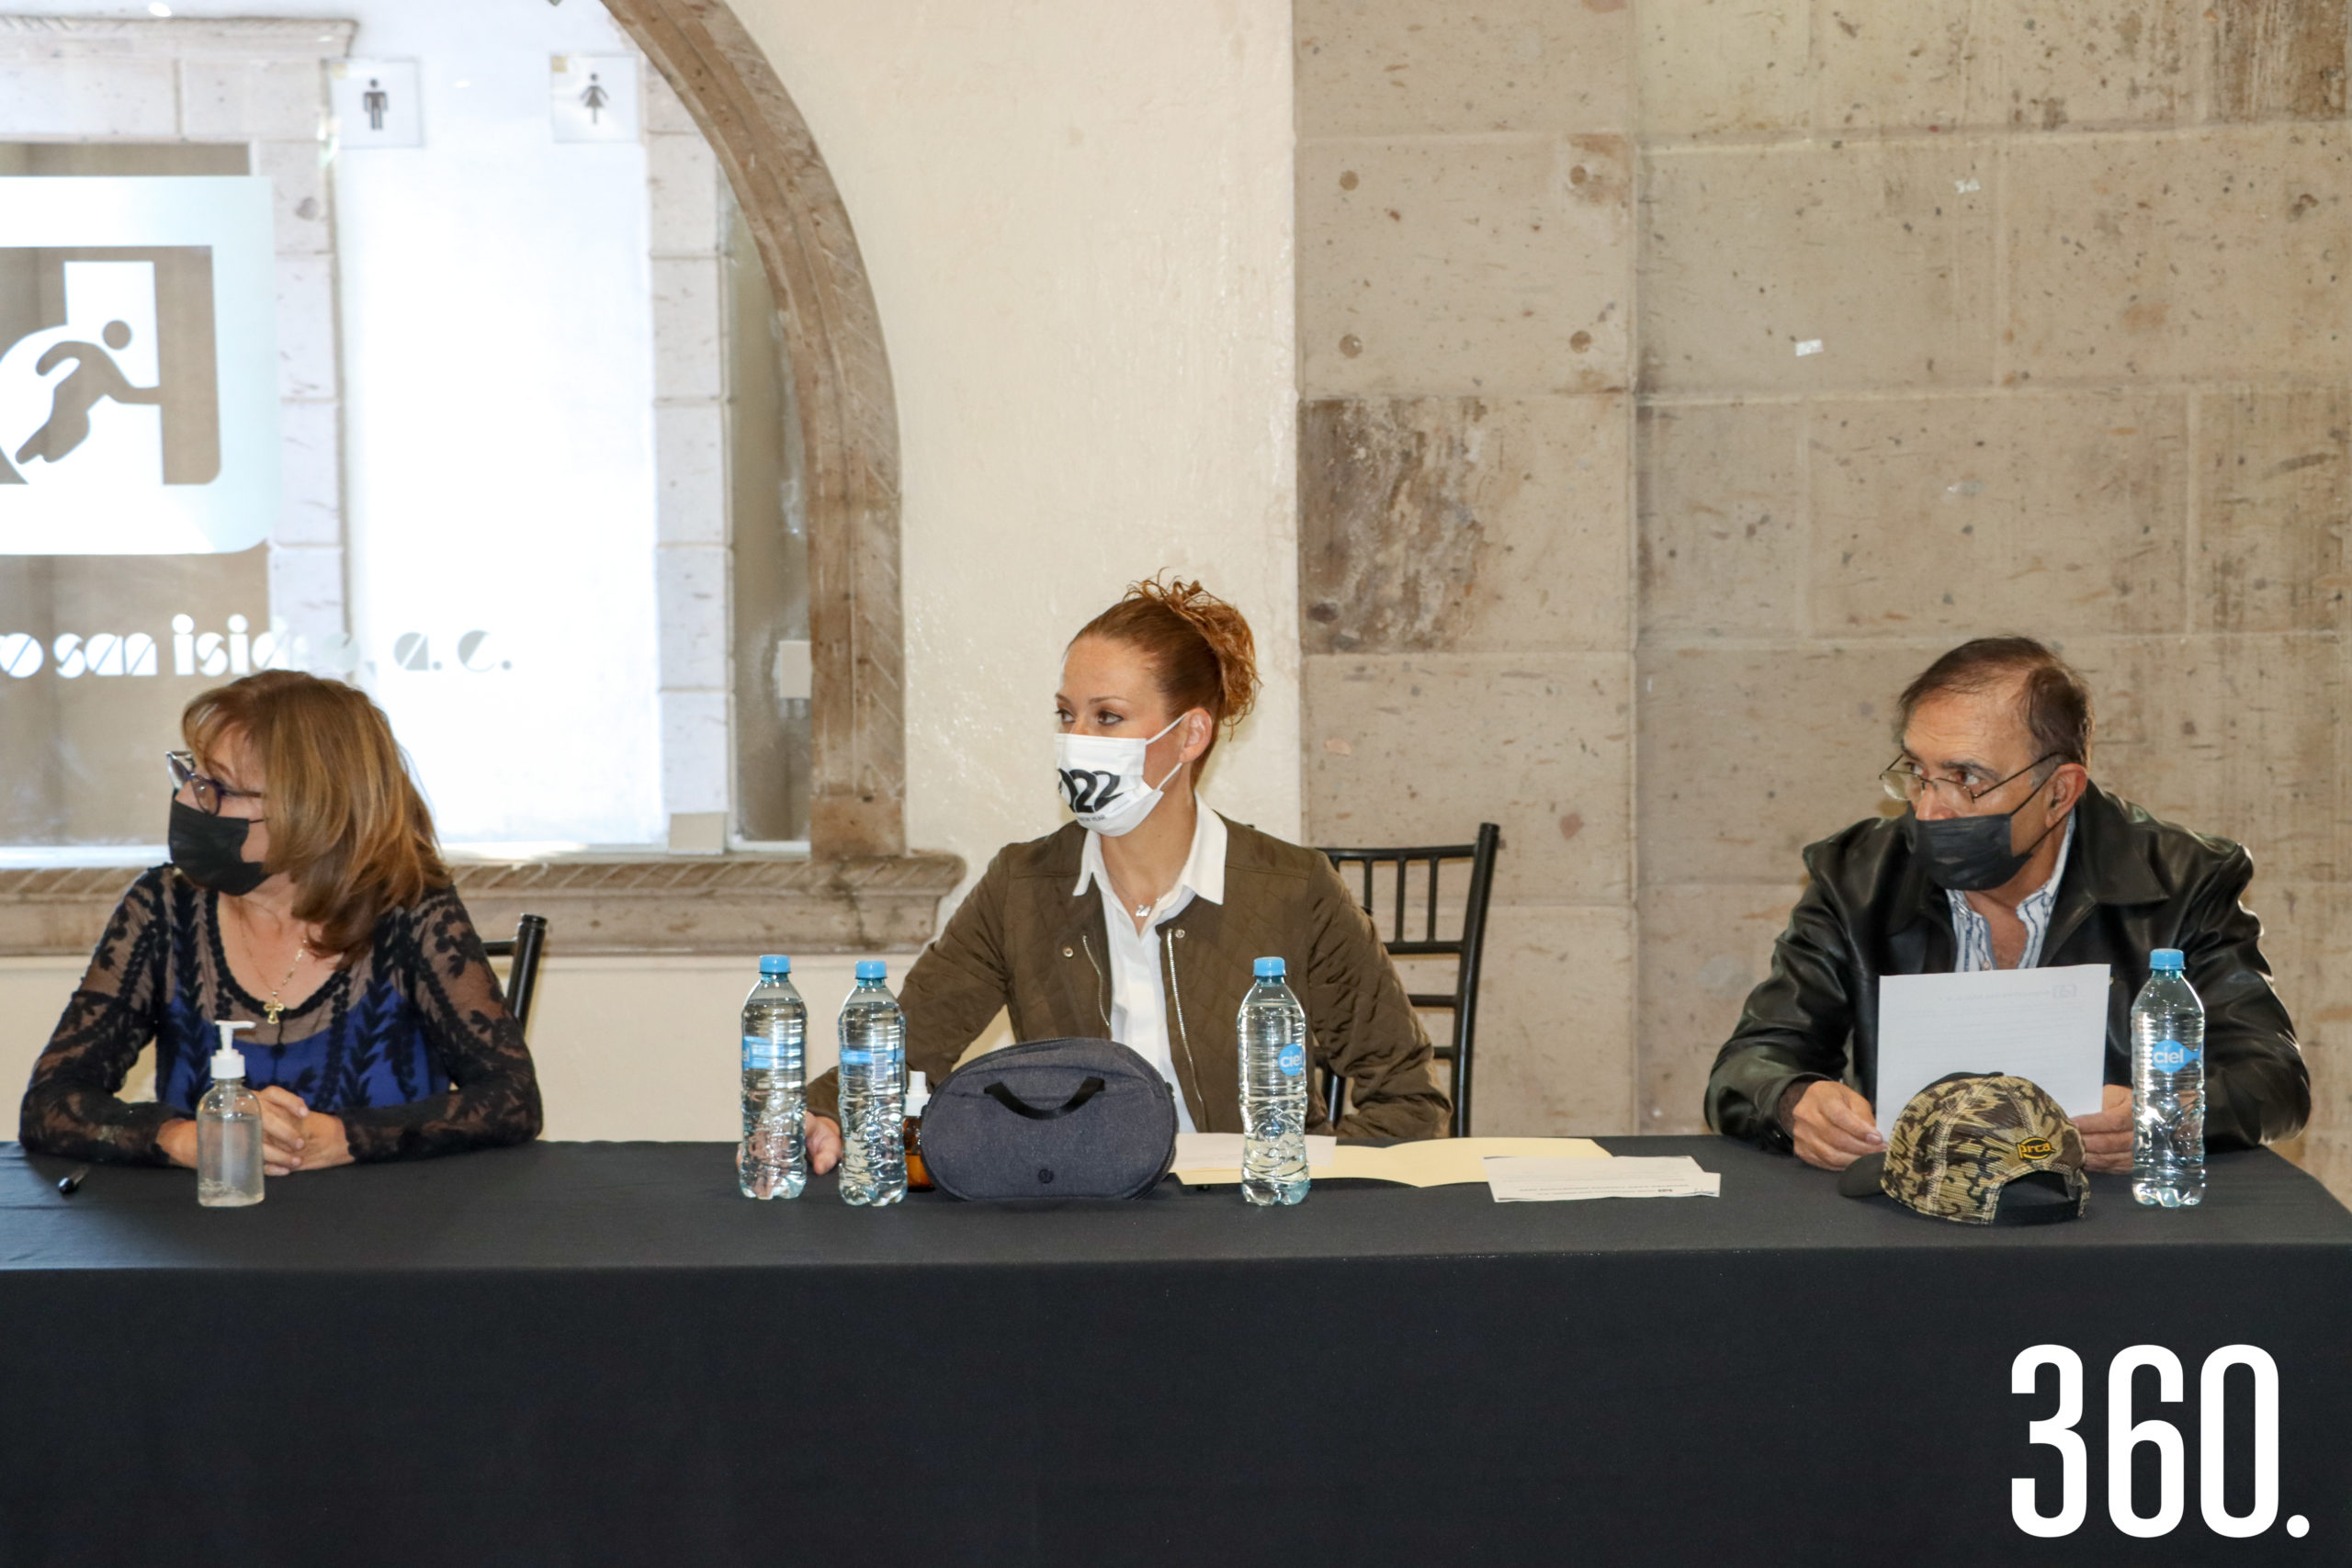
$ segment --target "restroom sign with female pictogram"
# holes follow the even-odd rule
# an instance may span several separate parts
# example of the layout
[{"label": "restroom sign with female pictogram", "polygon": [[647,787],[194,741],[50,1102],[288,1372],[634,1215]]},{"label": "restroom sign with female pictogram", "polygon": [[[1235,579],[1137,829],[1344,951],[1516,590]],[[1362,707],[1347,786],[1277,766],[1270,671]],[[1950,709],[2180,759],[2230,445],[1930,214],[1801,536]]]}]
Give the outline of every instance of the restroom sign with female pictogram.
[{"label": "restroom sign with female pictogram", "polygon": [[552,56],[550,65],[549,111],[554,141],[560,142],[637,142],[639,139],[640,100],[638,60],[629,56]]}]

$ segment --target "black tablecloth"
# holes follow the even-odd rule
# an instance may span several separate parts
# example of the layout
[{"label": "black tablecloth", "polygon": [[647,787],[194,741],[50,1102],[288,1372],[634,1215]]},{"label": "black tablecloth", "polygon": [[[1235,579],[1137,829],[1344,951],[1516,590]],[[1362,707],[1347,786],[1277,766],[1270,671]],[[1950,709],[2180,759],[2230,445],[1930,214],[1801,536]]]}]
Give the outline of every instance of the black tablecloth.
[{"label": "black tablecloth", "polygon": [[[1939,1563],[1997,1554],[2070,1563],[2352,1562],[2352,1214],[2271,1154],[2219,1156],[2202,1209],[2147,1212],[2103,1178],[2084,1222],[2033,1230],[1962,1228],[1835,1195],[1833,1178],[1715,1139],[1605,1139],[1619,1153],[1690,1153],[1724,1176],[1722,1198],[1496,1205],[1484,1190],[1326,1183],[1298,1210],[1253,1211],[1229,1191],[985,1208],[920,1194],[893,1211],[848,1210],[822,1180],[799,1202],[752,1204],[733,1193],[730,1149],[709,1145],[562,1145],[275,1180],[256,1210],[201,1211],[189,1173],[99,1168],[72,1200],[49,1185],[62,1166],[0,1149],[0,1563],[774,1563],[797,1561],[1095,1564]],[[2267,1349],[2282,1374],[2280,1522],[2255,1540],[2217,1539],[2199,1514],[2198,1371],[2210,1351],[2241,1342]],[[2119,1349],[2162,1344],[2185,1363],[2188,1402],[2160,1406],[2144,1375],[2134,1418],[2170,1417],[2187,1438],[2188,1517],[2164,1540],[2128,1540],[2107,1517],[2107,1366]],[[2010,1521],[2010,1476],[2037,1476],[2054,1507],[2056,1458],[2026,1437],[2056,1397],[2009,1393],[2011,1359],[2049,1341],[2084,1360],[2090,1518],[2064,1541],[2030,1541]],[[2230,1385],[2231,1508],[2247,1507],[2252,1402],[2243,1372]]]}]

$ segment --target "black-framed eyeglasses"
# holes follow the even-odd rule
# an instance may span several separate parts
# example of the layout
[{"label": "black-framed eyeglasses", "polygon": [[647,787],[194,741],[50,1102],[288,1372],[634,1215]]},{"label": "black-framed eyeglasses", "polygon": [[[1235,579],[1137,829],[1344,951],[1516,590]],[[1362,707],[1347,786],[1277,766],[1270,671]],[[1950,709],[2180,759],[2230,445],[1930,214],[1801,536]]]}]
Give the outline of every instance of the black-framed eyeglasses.
[{"label": "black-framed eyeglasses", "polygon": [[197,759],[191,751],[175,750],[166,751],[166,761],[175,794],[187,789],[196,808],[209,815],[219,815],[223,802],[230,798],[263,799],[263,792],[241,789],[198,772]]},{"label": "black-framed eyeglasses", "polygon": [[1932,792],[1946,808],[1959,810],[1975,803],[2060,755],[2052,752],[2044,754],[2006,778],[1973,789],[1962,781],[1931,778],[1918,772],[1916,765],[1905,761],[1900,758],[1879,774],[1880,783],[1891,798],[1916,807],[1922,797]]}]

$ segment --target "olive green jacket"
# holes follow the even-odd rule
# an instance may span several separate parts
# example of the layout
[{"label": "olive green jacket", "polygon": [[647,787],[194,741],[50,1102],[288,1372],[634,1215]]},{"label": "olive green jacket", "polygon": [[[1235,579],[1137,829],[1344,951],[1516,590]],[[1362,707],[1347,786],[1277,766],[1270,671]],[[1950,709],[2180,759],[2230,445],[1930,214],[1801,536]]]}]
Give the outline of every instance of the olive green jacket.
[{"label": "olive green jacket", "polygon": [[[1346,1113],[1336,1131],[1343,1136],[1419,1138],[1437,1134],[1448,1102],[1430,1077],[1430,1044],[1368,916],[1353,901],[1325,855],[1229,821],[1223,904],[1196,897],[1157,927],[1177,1087],[1200,1131],[1240,1133],[1236,1019],[1257,957],[1281,955],[1307,1018],[1316,1067],[1338,1070],[1351,1084]],[[1008,1009],[1017,1039],[1109,1038],[1112,990],[1101,887],[1076,897],[1085,830],[1073,822],[1050,836],[1002,849],[936,940],[914,961],[899,997],[908,1025],[907,1065],[937,1085],[1001,1009]],[[810,1110],[837,1116],[837,1076],[829,1072],[809,1086]],[[1318,1074],[1311,1074],[1309,1132],[1330,1132]]]}]

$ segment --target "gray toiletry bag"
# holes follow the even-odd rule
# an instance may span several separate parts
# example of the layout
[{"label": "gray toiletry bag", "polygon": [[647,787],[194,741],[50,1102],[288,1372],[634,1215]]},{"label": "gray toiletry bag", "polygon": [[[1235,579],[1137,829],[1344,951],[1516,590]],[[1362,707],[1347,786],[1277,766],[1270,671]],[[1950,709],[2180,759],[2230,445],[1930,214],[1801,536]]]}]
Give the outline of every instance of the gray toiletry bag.
[{"label": "gray toiletry bag", "polygon": [[1150,1191],[1173,1167],[1176,1119],[1172,1087],[1147,1061],[1124,1044],[1095,1039],[1060,1039],[1023,1043],[989,1052],[955,1071],[934,1090],[922,1121],[921,1147],[926,1168],[937,1188],[959,1199],[983,1201],[1036,1198],[1130,1198]]}]

